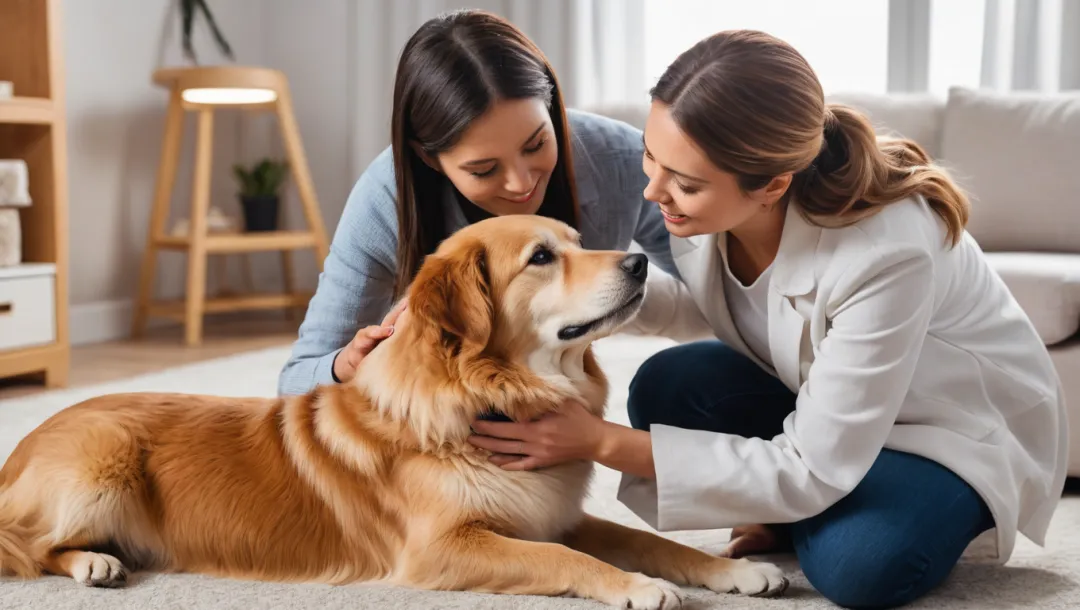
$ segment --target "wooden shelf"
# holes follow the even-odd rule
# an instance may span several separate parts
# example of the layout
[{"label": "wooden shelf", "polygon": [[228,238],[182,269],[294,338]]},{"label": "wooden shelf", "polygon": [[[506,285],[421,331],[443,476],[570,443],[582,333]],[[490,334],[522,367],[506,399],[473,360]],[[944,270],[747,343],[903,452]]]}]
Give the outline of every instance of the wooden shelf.
[{"label": "wooden shelf", "polygon": [[[232,253],[291,250],[313,248],[317,242],[317,237],[313,232],[301,231],[275,231],[270,232],[223,234],[210,234],[206,239],[206,252],[211,253]],[[187,250],[190,242],[187,236],[168,236],[156,240],[157,246],[161,248]]]},{"label": "wooden shelf", "polygon": [[59,387],[66,384],[69,368],[70,352],[68,324],[68,225],[67,141],[65,113],[65,91],[60,8],[60,0],[0,0],[0,77],[13,83],[16,97],[0,100],[0,158],[23,159],[28,165],[31,206],[19,210],[22,235],[22,264],[0,270],[0,281],[6,282],[20,276],[52,274],[55,317],[55,339],[53,343],[0,351],[0,377],[42,373],[47,387]]},{"label": "wooden shelf", "polygon": [[[181,319],[184,325],[184,340],[187,345],[198,345],[202,340],[202,326],[204,313],[283,307],[292,316],[310,300],[310,296],[294,290],[294,250],[313,249],[319,271],[329,252],[329,243],[296,120],[287,80],[281,72],[252,66],[215,66],[156,70],[152,80],[170,92],[145,252],[143,257],[132,325],[132,336],[139,337],[146,327],[148,318],[158,315]],[[215,111],[226,108],[220,105],[184,102],[185,92],[197,89],[222,87],[256,88],[274,91],[273,104],[259,109],[274,109],[286,156],[303,210],[307,230],[293,231],[219,233],[211,230],[208,220],[210,205]],[[208,299],[206,285],[207,257],[214,254],[242,253],[276,251],[280,253],[285,294]],[[189,229],[189,235],[173,236],[166,233],[183,136],[185,115],[188,111],[197,114],[195,134]],[[187,270],[183,303],[155,303],[153,299],[158,253],[163,249],[186,252]]]},{"label": "wooden shelf", "polygon": [[0,99],[0,124],[53,124],[55,117],[55,112],[52,100],[44,98],[15,97],[8,99]]},{"label": "wooden shelf", "polygon": [[0,370],[4,377],[44,372],[46,385],[50,387],[59,387],[66,384],[70,351],[66,344],[54,343],[50,344],[13,350],[0,351]]}]

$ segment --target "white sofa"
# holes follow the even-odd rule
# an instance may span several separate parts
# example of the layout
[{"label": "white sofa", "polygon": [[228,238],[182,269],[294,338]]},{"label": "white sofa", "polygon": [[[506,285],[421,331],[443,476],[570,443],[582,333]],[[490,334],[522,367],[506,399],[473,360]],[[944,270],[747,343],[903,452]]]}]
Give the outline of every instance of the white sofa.
[{"label": "white sofa", "polygon": [[[972,215],[968,227],[1036,327],[1051,354],[1063,382],[1071,415],[1070,476],[1080,476],[1080,94],[1001,93],[955,87],[943,98],[925,94],[870,95],[861,94],[833,95],[829,101],[843,102],[865,111],[881,134],[899,134],[916,141],[949,170],[972,198]],[[643,128],[647,109],[643,107],[606,107],[597,111]]]}]

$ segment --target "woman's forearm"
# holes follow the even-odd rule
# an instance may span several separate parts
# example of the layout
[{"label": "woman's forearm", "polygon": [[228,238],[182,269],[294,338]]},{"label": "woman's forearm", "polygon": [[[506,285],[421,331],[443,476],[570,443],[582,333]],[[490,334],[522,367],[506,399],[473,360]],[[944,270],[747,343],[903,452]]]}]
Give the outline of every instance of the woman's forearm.
[{"label": "woman's forearm", "polygon": [[650,433],[610,422],[605,422],[605,430],[593,461],[617,471],[649,479],[655,479],[655,472]]}]

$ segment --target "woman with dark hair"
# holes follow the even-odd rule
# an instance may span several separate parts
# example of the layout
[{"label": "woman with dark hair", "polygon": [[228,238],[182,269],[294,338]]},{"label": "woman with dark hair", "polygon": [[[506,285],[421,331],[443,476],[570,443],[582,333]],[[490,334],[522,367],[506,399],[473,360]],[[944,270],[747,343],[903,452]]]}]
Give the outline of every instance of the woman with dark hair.
[{"label": "woman with dark hair", "polygon": [[363,356],[390,332],[401,307],[391,308],[410,283],[424,256],[434,251],[439,242],[457,229],[491,215],[538,214],[564,221],[580,231],[584,247],[592,249],[627,249],[634,240],[657,267],[675,272],[660,211],[641,197],[648,178],[640,172],[641,132],[624,123],[583,112],[566,110],[556,75],[541,51],[522,32],[503,19],[482,11],[455,11],[427,21],[409,40],[400,57],[394,90],[391,145],[364,171],[349,197],[315,293],[289,359],[279,377],[280,394],[302,393],[317,385],[349,380]]},{"label": "woman with dark hair", "polygon": [[705,39],[678,57],[656,84],[644,133],[645,195],[662,209],[680,279],[653,273],[637,325],[639,331],[693,341],[659,352],[641,366],[630,387],[628,428],[590,416],[580,407],[527,423],[475,422],[475,444],[499,453],[491,459],[509,469],[537,468],[573,459],[591,459],[624,473],[619,498],[658,530],[735,528],[727,554],[736,555],[786,548],[794,550],[809,582],[829,599],[846,608],[888,608],[913,601],[940,584],[983,532],[999,562],[1008,560],[1019,532],[1041,545],[1065,481],[1068,426],[1059,379],[1036,330],[966,230],[968,200],[951,178],[912,141],[878,138],[868,120],[853,108],[825,102],[821,85],[805,59],[787,44],[759,31],[726,31]]}]

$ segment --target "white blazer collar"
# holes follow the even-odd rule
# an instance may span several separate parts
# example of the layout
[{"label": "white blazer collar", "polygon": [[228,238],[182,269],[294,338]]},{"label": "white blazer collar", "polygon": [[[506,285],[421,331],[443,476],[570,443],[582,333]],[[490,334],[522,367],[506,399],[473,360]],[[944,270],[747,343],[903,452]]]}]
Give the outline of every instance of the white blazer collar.
[{"label": "white blazer collar", "polygon": [[715,329],[718,337],[782,380],[791,390],[796,392],[802,380],[801,349],[807,322],[795,309],[791,298],[808,294],[816,287],[817,252],[822,229],[808,222],[793,205],[789,205],[779,249],[771,272],[769,302],[769,333],[773,367],[761,361],[748,347],[739,334],[727,306],[722,281],[718,281],[717,273],[723,264],[722,253],[726,251],[726,233],[702,235],[689,238],[671,238],[671,250],[684,281]]},{"label": "white blazer collar", "polygon": [[784,228],[777,256],[773,266],[772,285],[776,291],[785,296],[798,296],[806,294],[813,290],[816,284],[817,251],[821,235],[822,228],[807,221],[799,211],[796,204],[790,203],[786,212]]},{"label": "white blazer collar", "polygon": [[[773,267],[771,282],[772,288],[784,296],[798,296],[806,294],[813,290],[816,285],[816,255],[822,229],[806,220],[798,210],[796,204],[789,204],[785,217],[785,223],[778,252]],[[671,237],[670,246],[673,257],[677,260],[693,251],[704,248],[710,257],[726,250],[726,233],[693,236],[689,238]],[[695,268],[692,274],[696,275],[706,270]],[[711,263],[707,272],[712,272],[716,270]]]}]

